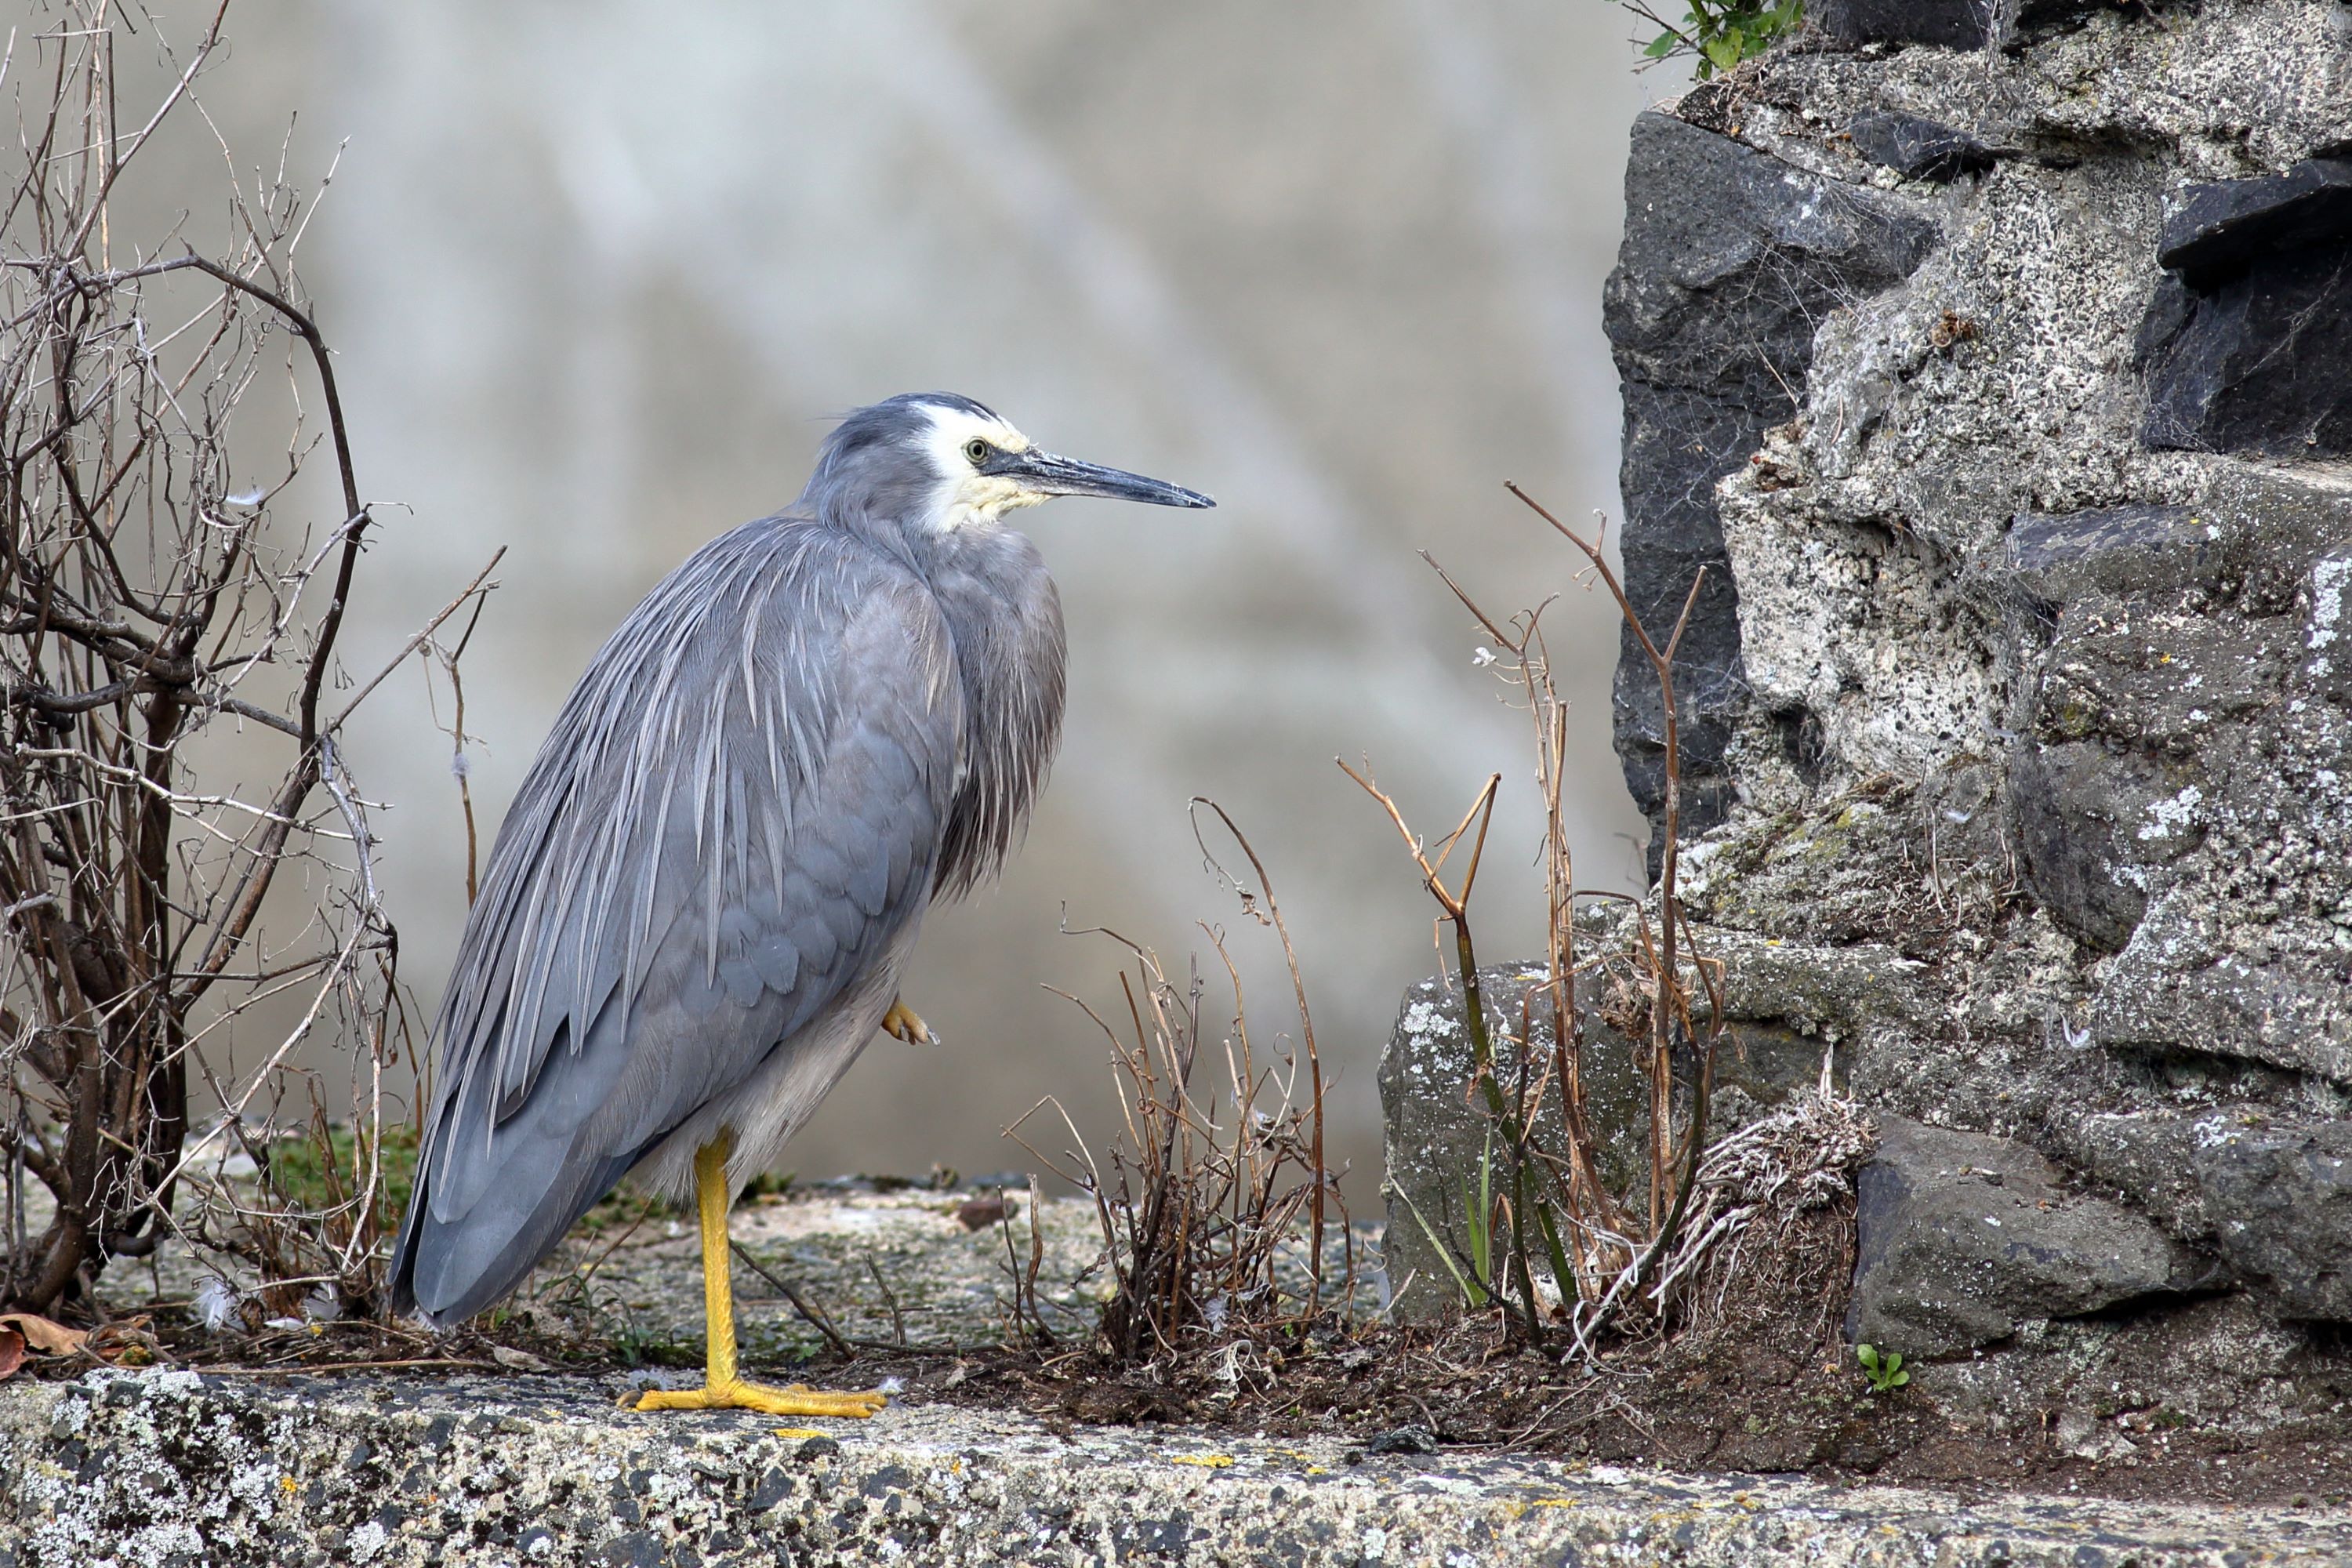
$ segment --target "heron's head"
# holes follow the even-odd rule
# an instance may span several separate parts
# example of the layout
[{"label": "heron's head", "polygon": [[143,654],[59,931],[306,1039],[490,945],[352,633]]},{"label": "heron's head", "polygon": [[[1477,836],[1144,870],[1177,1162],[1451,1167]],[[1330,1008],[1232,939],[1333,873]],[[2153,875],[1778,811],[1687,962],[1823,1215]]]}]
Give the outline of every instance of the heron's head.
[{"label": "heron's head", "polygon": [[1042,451],[1000,416],[975,401],[951,393],[905,394],[850,414],[826,440],[809,484],[809,499],[900,520],[930,532],[995,524],[1005,511],[1063,496],[1096,496],[1183,508],[1209,508],[1215,503],[1206,495],[1146,477]]}]

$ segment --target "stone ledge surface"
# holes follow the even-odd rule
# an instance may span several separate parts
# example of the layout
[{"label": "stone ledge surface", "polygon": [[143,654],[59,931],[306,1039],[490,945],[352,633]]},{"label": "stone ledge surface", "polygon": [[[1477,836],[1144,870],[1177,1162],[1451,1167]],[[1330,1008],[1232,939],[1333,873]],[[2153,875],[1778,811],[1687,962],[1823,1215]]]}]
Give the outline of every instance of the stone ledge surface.
[{"label": "stone ledge surface", "polygon": [[1934,1492],[1750,1477],[1693,1478],[1505,1455],[1367,1456],[1329,1441],[1284,1446],[1182,1428],[1076,1428],[1063,1435],[1024,1416],[942,1407],[893,1408],[873,1421],[793,1426],[740,1414],[642,1415],[615,1409],[618,1378],[230,1377],[152,1370],[0,1389],[0,1568],[163,1568],[169,1564],[730,1564],[942,1563],[1597,1564],[2042,1564],[2099,1568],[2341,1563],[2352,1558],[2352,1523],[2342,1516],[2030,1498],[1967,1502]]}]

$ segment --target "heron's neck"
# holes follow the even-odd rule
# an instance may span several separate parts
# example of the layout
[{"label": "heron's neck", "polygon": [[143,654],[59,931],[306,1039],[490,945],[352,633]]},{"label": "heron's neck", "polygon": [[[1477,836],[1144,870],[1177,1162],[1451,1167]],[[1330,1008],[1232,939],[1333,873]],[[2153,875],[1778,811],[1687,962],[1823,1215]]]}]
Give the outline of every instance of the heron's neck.
[{"label": "heron's neck", "polygon": [[936,881],[940,892],[953,896],[998,868],[1024,825],[1057,745],[1066,694],[1064,626],[1056,589],[1035,547],[1023,534],[999,527],[966,529],[931,542],[926,573],[954,638],[965,701],[961,779],[950,813]]}]

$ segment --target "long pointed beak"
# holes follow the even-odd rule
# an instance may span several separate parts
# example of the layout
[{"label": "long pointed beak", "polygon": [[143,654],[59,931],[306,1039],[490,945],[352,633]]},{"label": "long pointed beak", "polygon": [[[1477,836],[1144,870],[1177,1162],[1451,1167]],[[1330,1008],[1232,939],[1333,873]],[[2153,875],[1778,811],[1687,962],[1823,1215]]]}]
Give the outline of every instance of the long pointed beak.
[{"label": "long pointed beak", "polygon": [[1012,472],[1025,483],[1050,496],[1093,496],[1187,509],[1207,509],[1216,504],[1207,495],[1162,481],[1129,472],[1032,449],[1018,455],[1012,465]]}]

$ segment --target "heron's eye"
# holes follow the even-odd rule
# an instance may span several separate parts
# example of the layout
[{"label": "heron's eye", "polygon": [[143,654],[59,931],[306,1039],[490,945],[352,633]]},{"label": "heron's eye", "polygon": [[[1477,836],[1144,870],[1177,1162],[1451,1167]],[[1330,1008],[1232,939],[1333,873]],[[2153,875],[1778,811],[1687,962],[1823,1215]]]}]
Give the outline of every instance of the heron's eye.
[{"label": "heron's eye", "polygon": [[963,447],[963,453],[971,463],[977,467],[984,463],[994,450],[989,443],[983,439],[976,437],[968,441]]}]

